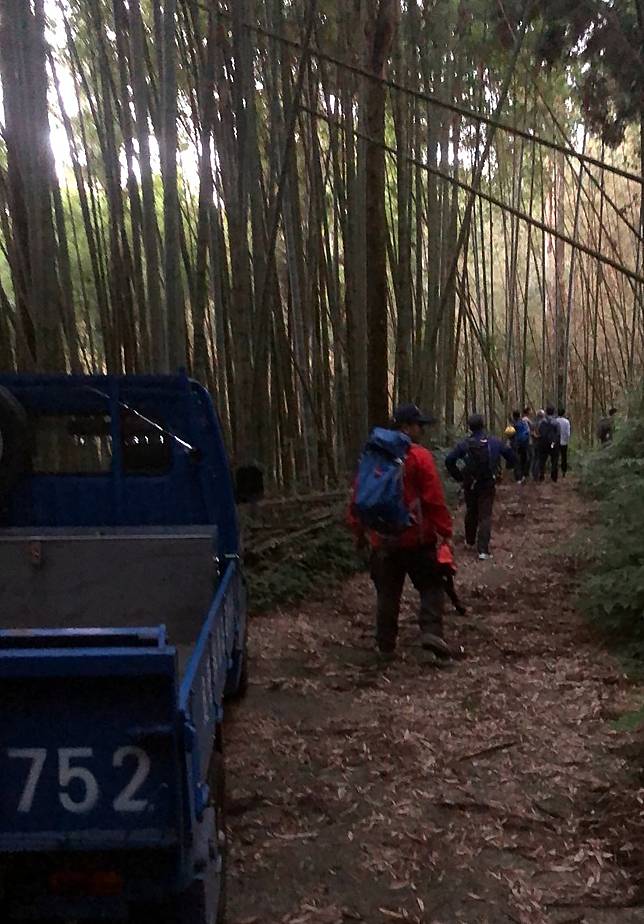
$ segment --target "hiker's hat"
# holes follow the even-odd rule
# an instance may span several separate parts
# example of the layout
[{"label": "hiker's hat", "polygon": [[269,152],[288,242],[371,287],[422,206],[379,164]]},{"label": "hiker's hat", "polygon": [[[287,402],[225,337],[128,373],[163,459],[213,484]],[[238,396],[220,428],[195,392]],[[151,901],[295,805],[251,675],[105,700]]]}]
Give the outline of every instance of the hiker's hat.
[{"label": "hiker's hat", "polygon": [[394,409],[393,420],[396,425],[411,424],[416,423],[420,425],[428,425],[435,422],[435,418],[430,415],[424,414],[418,406],[412,403],[400,405]]},{"label": "hiker's hat", "polygon": [[485,423],[484,419],[482,415],[478,413],[472,413],[468,418],[467,424],[469,429],[474,432],[479,431],[484,429]]}]

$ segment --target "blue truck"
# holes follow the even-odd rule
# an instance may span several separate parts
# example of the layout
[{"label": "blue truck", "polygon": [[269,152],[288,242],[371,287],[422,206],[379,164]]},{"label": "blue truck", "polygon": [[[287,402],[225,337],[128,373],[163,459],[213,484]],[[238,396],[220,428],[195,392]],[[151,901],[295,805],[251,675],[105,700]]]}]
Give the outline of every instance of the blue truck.
[{"label": "blue truck", "polygon": [[123,921],[168,924],[220,924],[224,920],[226,840],[222,718],[225,697],[242,693],[247,679],[246,606],[233,483],[218,418],[207,390],[185,376],[0,375],[0,921]]}]

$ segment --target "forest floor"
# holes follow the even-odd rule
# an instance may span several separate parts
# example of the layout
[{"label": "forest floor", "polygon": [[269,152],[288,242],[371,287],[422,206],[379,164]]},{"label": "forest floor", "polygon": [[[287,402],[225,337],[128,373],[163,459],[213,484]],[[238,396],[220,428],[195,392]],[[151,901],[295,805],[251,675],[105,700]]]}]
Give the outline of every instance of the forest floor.
[{"label": "forest floor", "polygon": [[273,612],[252,621],[252,680],[247,698],[234,709],[227,730],[230,834],[229,924],[329,924],[390,922],[564,924],[627,924],[644,921],[644,786],[640,739],[615,727],[615,720],[642,701],[642,688],[629,679],[574,609],[575,548],[592,513],[568,483],[500,487],[495,510],[494,561],[481,563],[456,540],[459,563],[458,583],[469,616],[447,615],[448,637],[464,646],[466,657],[440,669],[426,660],[418,643],[413,588],[405,592],[398,660],[384,668],[376,662],[373,644],[373,590],[365,574],[328,593],[327,600]]}]

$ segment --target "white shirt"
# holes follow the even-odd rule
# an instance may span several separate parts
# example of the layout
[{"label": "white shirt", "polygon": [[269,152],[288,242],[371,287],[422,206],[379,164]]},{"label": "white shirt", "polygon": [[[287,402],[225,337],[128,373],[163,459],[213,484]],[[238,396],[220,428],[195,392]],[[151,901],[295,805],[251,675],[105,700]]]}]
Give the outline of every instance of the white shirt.
[{"label": "white shirt", "polygon": [[565,417],[557,417],[557,422],[559,426],[560,434],[560,445],[565,446],[569,444],[571,432],[571,425],[569,420]]}]

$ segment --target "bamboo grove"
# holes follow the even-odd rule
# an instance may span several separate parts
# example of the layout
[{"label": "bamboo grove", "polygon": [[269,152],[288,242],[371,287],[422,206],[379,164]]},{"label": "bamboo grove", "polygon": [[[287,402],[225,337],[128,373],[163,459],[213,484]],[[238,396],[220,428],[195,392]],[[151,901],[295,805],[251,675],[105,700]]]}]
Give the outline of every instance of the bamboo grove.
[{"label": "bamboo grove", "polygon": [[480,408],[497,427],[513,406],[565,402],[579,433],[591,437],[594,419],[641,380],[644,355],[641,140],[644,103],[642,3],[582,4],[546,2],[482,0],[164,0],[1,0],[0,49],[3,113],[0,149],[0,365],[1,369],[136,372],[187,370],[213,390],[234,460],[260,462],[273,483],[285,488],[333,483],[351,466],[369,425],[384,418],[394,401],[416,399],[438,414],[445,434],[461,428],[466,412]]}]

